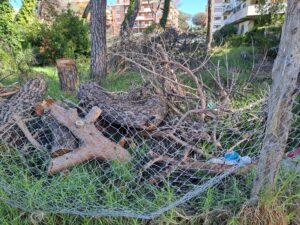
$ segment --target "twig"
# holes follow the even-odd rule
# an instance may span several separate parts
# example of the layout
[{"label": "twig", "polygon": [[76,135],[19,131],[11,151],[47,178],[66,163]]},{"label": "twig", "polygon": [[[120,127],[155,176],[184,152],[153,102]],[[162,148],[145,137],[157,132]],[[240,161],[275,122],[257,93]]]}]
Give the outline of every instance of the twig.
[{"label": "twig", "polygon": [[28,129],[25,123],[24,124],[20,116],[16,115],[13,116],[13,117],[16,122],[17,125],[21,130],[30,143],[35,147],[39,149],[42,149],[42,146],[38,143],[40,142],[36,141]]}]

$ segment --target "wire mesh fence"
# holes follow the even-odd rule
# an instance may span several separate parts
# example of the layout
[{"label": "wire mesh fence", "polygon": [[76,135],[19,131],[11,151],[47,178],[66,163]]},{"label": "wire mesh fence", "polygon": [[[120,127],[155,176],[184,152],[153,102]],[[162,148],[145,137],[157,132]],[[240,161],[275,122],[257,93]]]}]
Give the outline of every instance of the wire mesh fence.
[{"label": "wire mesh fence", "polygon": [[[265,119],[265,102],[239,111],[228,113],[223,113],[203,123],[193,119],[193,113],[183,119],[166,119],[154,130],[140,129],[134,128],[134,122],[128,124],[124,123],[131,115],[126,118],[119,118],[120,111],[110,108],[103,109],[102,113],[93,125],[105,141],[118,145],[125,153],[130,155],[130,160],[125,160],[112,149],[106,149],[101,142],[97,147],[95,152],[90,152],[85,146],[91,147],[94,143],[86,143],[80,132],[87,120],[87,116],[95,109],[95,105],[86,105],[73,109],[61,102],[54,102],[50,107],[41,113],[37,108],[26,110],[13,119],[8,127],[1,133],[0,172],[1,199],[12,205],[28,211],[39,211],[54,212],[96,216],[104,215],[111,216],[122,216],[149,219],[159,215],[190,200],[217,184],[221,183],[226,176],[238,176],[252,169],[255,164],[263,140]],[[289,148],[293,149],[299,145],[299,118],[298,111],[299,105],[295,103],[293,124],[289,137]],[[73,115],[76,119],[74,127],[68,127],[67,123]],[[55,109],[62,109],[65,115],[55,114]],[[60,168],[58,163],[68,163],[67,167]],[[106,158],[102,155],[103,151],[108,151]],[[50,171],[54,165],[59,167]],[[62,122],[59,116],[64,116]],[[97,151],[102,152],[98,155]],[[87,134],[92,136],[96,134]]]}]

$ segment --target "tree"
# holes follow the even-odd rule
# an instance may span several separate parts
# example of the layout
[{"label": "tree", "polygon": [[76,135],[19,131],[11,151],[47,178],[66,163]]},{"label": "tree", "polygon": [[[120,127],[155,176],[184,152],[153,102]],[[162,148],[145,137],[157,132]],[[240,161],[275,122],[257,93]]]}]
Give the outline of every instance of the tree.
[{"label": "tree", "polygon": [[165,29],[167,24],[169,13],[171,0],[164,0],[163,14],[160,20],[160,26],[164,29]]},{"label": "tree", "polygon": [[9,2],[9,0],[0,0],[0,37],[4,39],[5,37],[11,33],[11,27],[13,23],[13,9]]},{"label": "tree", "polygon": [[206,45],[207,51],[209,51],[211,47],[212,40],[212,36],[213,20],[213,12],[214,4],[214,0],[208,0],[207,11],[207,30]]},{"label": "tree", "polygon": [[291,112],[298,85],[300,73],[300,19],[300,0],[289,0],[288,3],[285,21],[284,25],[282,29],[282,34],[279,51],[272,70],[273,85],[268,104],[269,109],[265,134],[262,149],[260,155],[260,159],[258,163],[257,172],[252,191],[252,196],[255,200],[262,190],[273,190],[275,179],[280,167],[280,161],[282,160],[285,150],[287,142],[292,114]]},{"label": "tree", "polygon": [[91,52],[90,75],[91,78],[100,81],[104,79],[107,74],[107,56],[106,33],[106,12],[107,0],[91,0],[91,20],[90,24],[91,42]]},{"label": "tree", "polygon": [[182,30],[188,30],[189,26],[188,21],[190,19],[190,15],[181,11],[179,11],[178,24],[179,29]]},{"label": "tree", "polygon": [[192,21],[194,25],[199,26],[205,27],[206,25],[206,14],[201,12],[193,16]]},{"label": "tree", "polygon": [[260,25],[273,24],[279,19],[282,18],[281,12],[284,10],[286,2],[286,0],[258,0],[257,3],[257,10],[261,16],[257,17],[259,18],[257,19]]},{"label": "tree", "polygon": [[20,44],[21,36],[19,30],[19,28],[14,21],[14,13],[13,8],[9,2],[9,0],[0,0],[0,41],[4,41],[3,42],[14,50],[20,49],[21,47],[21,42]]},{"label": "tree", "polygon": [[21,8],[18,13],[16,17],[16,20],[19,24],[24,25],[25,25],[32,22],[36,15],[36,11],[37,0],[24,0]]},{"label": "tree", "polygon": [[127,13],[121,26],[121,35],[122,35],[127,31],[131,32],[130,31],[134,26],[135,21],[139,11],[140,5],[140,0],[130,0],[130,5],[129,5]]}]

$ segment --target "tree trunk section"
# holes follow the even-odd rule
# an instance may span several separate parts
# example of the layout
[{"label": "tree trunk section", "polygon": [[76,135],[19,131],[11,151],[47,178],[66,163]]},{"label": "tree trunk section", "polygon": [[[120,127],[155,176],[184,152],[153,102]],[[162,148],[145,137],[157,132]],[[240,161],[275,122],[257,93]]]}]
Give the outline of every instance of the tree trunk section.
[{"label": "tree trunk section", "polygon": [[71,92],[76,91],[79,86],[79,82],[80,83],[76,65],[76,63],[74,60],[68,59],[60,59],[56,61],[60,83],[60,87],[62,91]]},{"label": "tree trunk section", "polygon": [[107,0],[91,0],[91,22],[90,26],[91,36],[91,56],[90,73],[90,77],[95,80],[100,81],[104,79],[107,74],[107,57],[106,34],[106,10]]},{"label": "tree trunk section", "polygon": [[46,91],[47,86],[45,80],[40,78],[30,79],[25,85],[24,84],[18,93],[13,96],[9,99],[5,100],[3,104],[1,104],[0,109],[0,135],[3,130],[13,123],[14,123],[14,118],[17,116],[23,117],[21,116],[31,113],[34,107],[37,102],[41,101]]},{"label": "tree trunk section", "polygon": [[86,111],[90,110],[93,106],[97,106],[102,109],[102,118],[111,124],[116,124],[123,127],[128,127],[137,129],[150,131],[155,129],[164,119],[167,115],[168,109],[166,102],[161,99],[157,96],[150,94],[143,88],[134,90],[128,94],[118,94],[106,92],[98,85],[94,82],[86,82],[88,83],[81,84],[78,93],[78,97],[81,103],[80,104]]},{"label": "tree trunk section", "polygon": [[207,27],[207,31],[206,44],[206,48],[208,52],[211,48],[212,40],[213,21],[213,16],[214,4],[214,0],[208,0],[208,5],[207,12],[208,16]]},{"label": "tree trunk section", "polygon": [[287,10],[284,26],[283,26],[279,52],[274,65],[272,73],[273,79],[273,86],[268,104],[269,108],[268,116],[265,135],[258,165],[257,172],[252,191],[252,198],[256,199],[262,190],[273,190],[275,179],[280,166],[280,162],[282,159],[286,148],[290,125],[290,121],[292,116],[291,110],[292,108],[297,86],[297,79],[299,79],[300,71],[300,0],[289,0]]}]

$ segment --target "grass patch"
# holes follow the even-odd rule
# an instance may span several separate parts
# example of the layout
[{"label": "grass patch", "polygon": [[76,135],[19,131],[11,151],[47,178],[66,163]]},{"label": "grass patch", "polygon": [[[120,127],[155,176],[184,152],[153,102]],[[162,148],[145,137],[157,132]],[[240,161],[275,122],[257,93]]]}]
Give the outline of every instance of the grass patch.
[{"label": "grass patch", "polygon": [[129,72],[123,73],[122,74],[110,73],[102,83],[102,86],[109,91],[128,91],[131,87],[135,87],[141,84],[143,80],[142,79],[141,75],[135,72]]}]

